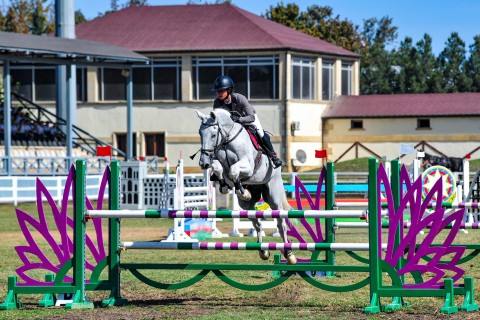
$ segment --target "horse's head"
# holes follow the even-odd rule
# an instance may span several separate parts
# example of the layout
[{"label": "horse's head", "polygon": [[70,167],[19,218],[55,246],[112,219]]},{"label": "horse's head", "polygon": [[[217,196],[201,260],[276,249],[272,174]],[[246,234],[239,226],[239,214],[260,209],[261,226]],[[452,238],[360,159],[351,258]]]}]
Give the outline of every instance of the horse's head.
[{"label": "horse's head", "polygon": [[199,131],[201,142],[201,153],[199,162],[199,166],[204,170],[208,169],[211,165],[212,159],[220,146],[228,135],[225,130],[225,127],[232,127],[234,123],[230,118],[230,114],[228,111],[221,109],[215,109],[217,110],[211,111],[209,115],[206,115],[197,110],[196,111],[197,115],[202,121]]}]

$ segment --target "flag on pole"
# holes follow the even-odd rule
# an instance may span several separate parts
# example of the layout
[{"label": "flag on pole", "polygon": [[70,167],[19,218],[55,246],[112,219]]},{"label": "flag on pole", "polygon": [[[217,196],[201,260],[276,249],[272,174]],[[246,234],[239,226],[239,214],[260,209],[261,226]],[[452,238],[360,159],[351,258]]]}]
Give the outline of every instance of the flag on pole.
[{"label": "flag on pole", "polygon": [[109,145],[105,146],[97,146],[96,151],[96,155],[100,157],[101,156],[109,156],[111,162],[112,153],[111,146],[107,146]]},{"label": "flag on pole", "polygon": [[315,158],[323,158],[327,159],[327,150],[316,150],[315,153]]},{"label": "flag on pole", "polygon": [[401,145],[400,143],[400,154],[406,154],[404,155],[413,154],[414,152],[414,144],[406,144],[402,143]]}]

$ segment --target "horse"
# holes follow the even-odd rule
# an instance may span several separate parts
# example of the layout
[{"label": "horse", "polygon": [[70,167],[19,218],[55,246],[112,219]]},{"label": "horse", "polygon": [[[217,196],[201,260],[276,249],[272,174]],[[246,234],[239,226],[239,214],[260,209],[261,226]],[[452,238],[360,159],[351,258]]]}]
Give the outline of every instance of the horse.
[{"label": "horse", "polygon": [[463,170],[463,159],[461,158],[453,157],[437,156],[426,153],[425,152],[424,160],[424,164],[426,159],[427,160],[429,165],[433,166],[437,165],[445,167],[453,172],[462,172]]},{"label": "horse", "polygon": [[[230,117],[230,112],[223,109],[216,109],[206,115],[196,110],[197,115],[201,120],[199,131],[201,143],[199,166],[204,170],[211,168],[213,173],[218,177],[220,183],[219,190],[222,194],[227,194],[229,189],[235,188],[240,207],[245,210],[253,210],[256,203],[263,197],[264,201],[274,210],[292,209],[287,201],[282,179],[280,168],[275,169],[269,158],[259,150],[255,148],[246,129],[240,124],[233,121]],[[288,243],[286,225],[282,218],[277,218],[277,227],[284,243]],[[262,226],[258,218],[252,218],[251,220],[257,233],[258,243],[262,243]],[[284,256],[289,264],[296,264],[296,258],[291,250],[284,250]],[[267,260],[270,256],[270,251],[259,251],[260,259]]]}]

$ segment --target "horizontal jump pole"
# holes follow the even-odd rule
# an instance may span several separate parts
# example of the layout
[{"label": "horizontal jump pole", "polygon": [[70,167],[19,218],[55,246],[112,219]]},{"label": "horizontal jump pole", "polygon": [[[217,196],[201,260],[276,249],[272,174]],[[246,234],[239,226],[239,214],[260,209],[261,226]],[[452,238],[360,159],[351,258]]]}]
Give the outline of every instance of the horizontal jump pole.
[{"label": "horizontal jump pole", "polygon": [[[369,243],[266,243],[244,242],[123,242],[119,245],[123,249],[144,249],[167,250],[223,250],[238,251],[253,250],[257,251],[262,250],[283,250],[306,251],[369,251]],[[382,246],[386,249],[386,244]]]},{"label": "horizontal jump pole", "polygon": [[[451,202],[443,202],[442,205],[443,208],[452,209],[458,209],[462,208],[471,209],[480,209],[480,202],[457,202],[459,203]],[[426,208],[435,208],[437,204],[433,203],[429,203]],[[387,204],[383,203],[382,204],[382,208],[387,208]],[[410,202],[409,204],[408,202],[406,207],[410,207]]]},{"label": "horizontal jump pole", "polygon": [[89,218],[263,218],[267,219],[276,218],[358,218],[366,216],[361,210],[284,210],[270,210],[266,211],[248,210],[167,210],[163,209],[161,210],[87,210],[85,216]]},{"label": "horizontal jump pole", "polygon": [[[336,222],[333,227],[340,228],[368,228],[368,222]],[[470,223],[462,222],[460,225],[460,229],[480,229],[480,222],[476,222]],[[385,221],[381,223],[382,228],[388,228],[390,223]],[[411,226],[411,222],[403,222],[403,227],[406,228],[410,228]],[[446,226],[445,225],[445,229],[450,229],[454,226],[451,223]],[[425,228],[430,229],[432,226],[432,224],[428,224]]]}]

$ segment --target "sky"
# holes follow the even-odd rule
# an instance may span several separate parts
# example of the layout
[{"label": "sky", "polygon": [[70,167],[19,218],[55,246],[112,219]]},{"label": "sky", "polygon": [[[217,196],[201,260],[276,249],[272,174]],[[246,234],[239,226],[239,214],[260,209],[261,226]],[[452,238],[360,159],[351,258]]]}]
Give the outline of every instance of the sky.
[{"label": "sky", "polygon": [[[362,26],[365,19],[374,17],[379,19],[385,16],[393,18],[393,25],[398,27],[398,38],[393,47],[397,47],[406,36],[412,37],[414,44],[421,39],[426,32],[433,38],[433,52],[437,55],[442,51],[448,38],[452,32],[457,32],[465,43],[467,49],[472,44],[475,35],[480,35],[480,1],[476,0],[346,0],[284,0],[283,4],[295,3],[299,6],[301,11],[306,11],[306,8],[314,4],[332,7],[334,15],[338,15],[342,19],[347,19],[355,24]],[[95,18],[99,13],[110,9],[110,0],[74,0],[76,9],[80,9],[88,19]],[[264,14],[272,6],[276,6],[281,0],[233,0],[232,4],[252,13],[259,15]],[[148,0],[148,5],[185,5],[189,0]],[[119,0],[121,4],[126,0]]]}]

